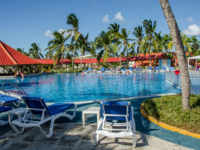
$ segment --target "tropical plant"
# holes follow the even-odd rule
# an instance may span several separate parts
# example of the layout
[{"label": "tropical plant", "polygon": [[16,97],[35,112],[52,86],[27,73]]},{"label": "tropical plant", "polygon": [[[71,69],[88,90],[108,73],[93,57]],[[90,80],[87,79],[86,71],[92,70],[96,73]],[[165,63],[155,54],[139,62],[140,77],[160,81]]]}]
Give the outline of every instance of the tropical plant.
[{"label": "tropical plant", "polygon": [[140,52],[141,42],[144,36],[143,31],[143,30],[142,26],[139,26],[133,29],[135,30],[131,33],[136,37],[137,46],[137,50],[138,64],[138,69],[139,67],[139,62]]},{"label": "tropical plant", "polygon": [[149,48],[148,53],[149,51],[149,56],[150,68],[152,66],[151,61],[150,52],[151,54],[150,50],[151,51],[152,40],[154,37],[154,35],[156,27],[156,21],[153,22],[153,24],[151,20],[144,20],[143,23],[143,27],[145,28],[146,38],[143,38],[143,40],[149,41]]},{"label": "tropical plant", "polygon": [[127,55],[127,66],[126,67],[128,68],[129,61],[128,58],[128,50],[129,52],[128,46],[131,44],[128,42],[133,41],[135,40],[133,39],[129,39],[128,37],[130,33],[130,30],[127,34],[127,32],[125,28],[122,28],[121,31],[120,38],[122,41],[122,43],[124,47],[124,51],[126,51]]},{"label": "tropical plant", "polygon": [[76,45],[78,39],[81,33],[78,31],[79,27],[79,21],[74,13],[71,13],[67,18],[67,22],[66,23],[70,25],[72,25],[73,29],[69,29],[65,31],[70,32],[74,34],[73,37],[75,41],[75,44],[73,54],[72,69],[73,72],[74,70],[74,61],[75,57]]},{"label": "tropical plant", "polygon": [[96,56],[96,54],[95,50],[90,47],[91,43],[92,42],[88,42],[88,38],[89,34],[88,33],[85,37],[81,34],[77,42],[80,48],[81,54],[82,54],[81,61],[81,70],[82,68],[82,64],[83,56],[87,53],[89,53],[93,55],[94,56]]},{"label": "tropical plant", "polygon": [[39,59],[44,58],[42,52],[41,54],[41,49],[39,48],[39,44],[37,45],[36,43],[32,43],[31,46],[32,46],[29,50],[30,57],[35,59]]},{"label": "tropical plant", "polygon": [[96,47],[97,49],[101,49],[97,56],[97,60],[100,61],[103,56],[103,60],[104,62],[107,61],[108,57],[112,55],[112,54],[115,55],[117,51],[117,46],[113,44],[112,43],[116,40],[113,37],[113,36],[109,31],[107,32],[102,31],[99,36],[95,39]]},{"label": "tropical plant", "polygon": [[111,31],[109,32],[115,36],[113,38],[116,40],[117,50],[118,48],[117,53],[119,52],[120,58],[120,67],[121,65],[121,51],[120,50],[122,46],[121,47],[122,42],[120,40],[120,35],[122,34],[119,33],[120,25],[116,23],[112,24],[110,24],[109,28],[108,26],[108,30]]},{"label": "tropical plant", "polygon": [[190,93],[190,80],[188,68],[186,57],[184,49],[182,40],[177,23],[175,18],[168,0],[159,0],[161,6],[165,17],[169,28],[174,42],[175,48],[177,55],[178,58],[181,75],[182,93],[182,103],[183,109],[190,109],[189,101]]},{"label": "tropical plant", "polygon": [[155,34],[155,36],[152,40],[152,43],[154,50],[156,53],[154,64],[154,68],[155,68],[157,59],[157,53],[162,52],[163,52],[164,48],[163,40],[161,34],[161,32],[157,33],[153,33]]},{"label": "tropical plant", "polygon": [[18,51],[23,54],[29,57],[30,54],[24,51],[24,49],[18,48],[17,47],[17,51]]},{"label": "tropical plant", "polygon": [[53,32],[52,34],[54,37],[54,39],[50,41],[49,40],[48,47],[44,50],[49,50],[47,54],[47,56],[49,56],[53,54],[51,53],[55,53],[53,57],[53,59],[57,61],[58,63],[61,59],[62,61],[61,67],[63,68],[63,62],[64,56],[67,51],[65,43],[69,38],[71,35],[72,34],[68,34],[65,38],[64,35],[66,31],[63,31],[60,33],[57,31]]}]

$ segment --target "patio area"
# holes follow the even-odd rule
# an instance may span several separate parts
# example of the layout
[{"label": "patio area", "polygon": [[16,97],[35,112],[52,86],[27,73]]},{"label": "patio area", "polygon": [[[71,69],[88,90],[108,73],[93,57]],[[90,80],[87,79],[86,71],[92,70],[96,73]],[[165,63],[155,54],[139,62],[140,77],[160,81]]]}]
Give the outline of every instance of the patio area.
[{"label": "patio area", "polygon": [[[98,107],[100,106],[99,102],[92,102],[94,103],[81,104],[77,104],[77,111],[76,116],[72,121],[65,117],[58,118],[55,123],[53,135],[51,138],[46,138],[42,132],[37,128],[27,128],[25,133],[18,135],[13,131],[9,124],[0,127],[0,150],[21,149],[29,150],[40,149],[61,149],[65,150],[70,149],[88,149],[86,150],[95,149],[135,149],[132,146],[132,137],[116,138],[108,138],[100,135],[100,141],[98,145],[94,146],[93,142],[92,135],[97,129],[96,125],[97,117],[96,115],[88,115],[88,119],[84,128],[82,125],[82,111],[87,107]],[[200,146],[200,139],[194,138],[189,136],[183,135],[179,133],[170,131],[160,127],[157,125],[149,121],[141,115],[140,110],[140,105],[147,98],[134,98],[136,99],[123,100],[131,102],[131,105],[134,109],[134,116],[136,124],[136,129],[137,145],[136,149],[189,149],[198,149]],[[42,126],[47,133],[49,128],[50,123],[48,122]],[[7,114],[0,115],[0,119],[7,120]],[[72,113],[72,109],[67,112]]]},{"label": "patio area", "polygon": [[[12,130],[8,132],[1,132],[0,141],[0,150],[9,150],[13,149],[24,150],[42,150],[46,149],[51,150],[91,150],[95,149],[99,150],[110,149],[126,149],[124,150],[135,149],[132,146],[132,137],[116,138],[108,138],[100,135],[100,141],[98,145],[94,147],[92,135],[96,130],[96,124],[90,124],[83,127],[82,124],[70,123],[60,123],[55,125],[54,130],[54,135],[50,138],[45,138],[44,134],[37,128],[28,129],[25,133],[17,136]],[[140,132],[136,132],[137,140],[137,145],[136,149],[143,150],[148,149],[148,150],[163,149],[186,150],[190,149],[170,142],[165,141],[160,139]],[[44,125],[43,127],[47,132],[50,125]]]}]

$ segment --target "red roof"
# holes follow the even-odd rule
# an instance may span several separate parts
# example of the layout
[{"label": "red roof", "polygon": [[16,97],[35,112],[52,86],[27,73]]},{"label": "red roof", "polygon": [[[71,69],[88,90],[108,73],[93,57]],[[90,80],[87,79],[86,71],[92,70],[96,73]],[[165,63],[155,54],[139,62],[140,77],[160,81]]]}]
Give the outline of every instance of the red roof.
[{"label": "red roof", "polygon": [[[54,61],[53,59],[33,59],[36,61],[42,64],[54,64]],[[67,59],[63,59],[63,64],[71,64],[71,60]],[[60,60],[60,65],[62,62],[62,60]],[[57,62],[55,64],[59,64]]]},{"label": "red roof", "polygon": [[38,64],[40,63],[19,52],[6,44],[1,41],[0,42],[0,65],[27,65],[34,64]]},{"label": "red roof", "polygon": [[[41,63],[42,64],[54,64],[54,63],[53,59],[34,59],[37,61]],[[94,63],[98,63],[97,59],[95,58],[91,58],[93,59],[83,59],[82,62],[84,64]],[[112,58],[108,58],[107,62],[120,62],[120,57],[116,58],[118,57],[114,57]],[[149,54],[143,55],[145,54],[140,54],[139,59],[142,60],[149,60]],[[157,59],[161,59],[165,58],[165,54],[161,53],[158,53],[157,55]],[[71,60],[67,59],[64,59],[63,62],[63,64],[71,64]],[[134,61],[138,60],[138,57],[129,57],[129,61]],[[80,64],[81,63],[81,59],[75,59],[74,63],[76,64]],[[125,62],[127,61],[127,57],[121,57],[121,62]],[[155,60],[156,53],[152,53],[151,56],[152,61],[154,58]],[[103,59],[102,58],[99,62],[99,63],[103,63]],[[60,63],[62,63],[62,60],[60,60]]]}]

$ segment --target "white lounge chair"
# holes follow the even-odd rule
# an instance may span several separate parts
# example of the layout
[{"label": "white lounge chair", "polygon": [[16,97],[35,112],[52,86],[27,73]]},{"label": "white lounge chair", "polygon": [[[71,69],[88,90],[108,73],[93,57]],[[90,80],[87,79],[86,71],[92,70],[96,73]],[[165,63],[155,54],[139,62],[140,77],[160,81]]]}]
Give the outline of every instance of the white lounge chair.
[{"label": "white lounge chair", "polygon": [[[6,112],[10,110],[12,110],[12,108],[10,107],[4,107],[0,106],[0,113]],[[2,126],[8,123],[8,121],[0,120],[0,126]]]},{"label": "white lounge chair", "polygon": [[[135,127],[134,112],[133,107],[131,107],[130,102],[101,102],[101,106],[102,118],[99,120],[97,130],[93,135],[94,144],[97,145],[98,143],[99,138],[99,134],[109,137],[114,137],[112,138],[128,136],[133,136],[133,144],[132,142],[133,147],[136,147],[136,140]],[[108,120],[113,121],[113,120],[124,121],[124,123],[119,123],[107,122]],[[125,129],[123,128],[116,128],[118,129],[111,128],[107,128],[104,126],[121,127],[126,127]],[[110,131],[119,131],[117,132],[108,132]]]},{"label": "white lounge chair", "polygon": [[[51,105],[47,107],[43,99],[42,98],[34,97],[22,97],[22,99],[26,105],[27,106],[26,111],[23,118],[20,118],[13,121],[10,124],[14,131],[19,134],[23,133],[24,128],[34,127],[38,127],[45,135],[48,138],[52,136],[53,132],[54,121],[58,118],[63,116],[68,118],[71,120],[75,117],[76,113],[76,109],[77,107],[75,104],[71,103],[56,103]],[[41,127],[41,125],[48,121],[51,120],[49,132],[47,135],[45,132]],[[68,108],[72,107],[73,106],[74,106],[74,110],[73,115],[68,114],[64,113]],[[22,127],[22,131],[18,131],[20,130],[15,127],[17,126]]]},{"label": "white lounge chair", "polygon": [[4,106],[2,105],[12,103],[17,107],[19,107],[21,103],[21,99],[14,97],[6,95],[0,94],[0,106]]}]

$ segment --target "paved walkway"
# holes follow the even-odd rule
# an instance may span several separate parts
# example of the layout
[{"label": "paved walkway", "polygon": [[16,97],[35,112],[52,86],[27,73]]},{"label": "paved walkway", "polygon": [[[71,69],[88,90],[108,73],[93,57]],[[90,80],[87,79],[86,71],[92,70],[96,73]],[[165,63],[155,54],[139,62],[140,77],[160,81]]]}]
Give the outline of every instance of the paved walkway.
[{"label": "paved walkway", "polygon": [[[98,103],[91,103],[89,104],[78,104],[76,117],[71,121],[64,117],[59,118],[56,120],[57,126],[55,126],[54,134],[52,138],[46,139],[39,129],[35,129],[29,130],[24,134],[16,136],[8,124],[4,126],[0,126],[0,149],[13,149],[11,148],[20,149],[34,149],[41,148],[46,149],[46,147],[51,146],[47,149],[53,149],[54,146],[61,147],[63,146],[63,149],[68,149],[71,144],[74,149],[82,148],[85,143],[87,150],[92,149],[111,149],[116,146],[116,149],[122,149],[131,148],[131,140],[125,139],[119,139],[103,138],[102,142],[97,147],[93,147],[93,144],[91,138],[93,131],[94,133],[96,128],[92,125],[87,126],[84,128],[80,125],[75,124],[82,124],[82,110],[88,107],[98,107],[101,105]],[[189,136],[183,135],[179,133],[170,131],[160,127],[157,125],[149,121],[141,115],[140,110],[140,104],[146,99],[134,99],[130,100],[124,100],[130,102],[134,109],[134,116],[136,124],[137,138],[137,149],[184,149],[190,148],[193,149],[200,149],[200,139],[194,138]],[[87,124],[96,124],[96,115],[88,115]],[[7,113],[3,114],[0,114],[0,119],[7,119]],[[88,136],[89,140],[85,139]],[[17,145],[13,143],[18,143]],[[46,126],[49,127],[49,124]],[[104,143],[107,142],[107,144]]]},{"label": "paved walkway", "polygon": [[[116,150],[122,149],[127,150],[135,149],[132,146],[132,137],[116,138],[108,138],[100,135],[100,141],[98,145],[94,146],[93,142],[92,135],[96,130],[96,125],[92,124],[84,126],[83,128],[82,124],[68,123],[60,123],[55,125],[54,130],[54,135],[50,138],[45,138],[44,134],[38,128],[34,128],[26,130],[26,132],[20,135],[16,135],[12,130],[0,136],[0,149],[3,150],[46,150],[46,149],[51,150],[105,150],[109,149]],[[164,150],[190,150],[188,148],[162,140],[158,138],[141,133],[138,131],[136,135],[137,139],[137,145],[136,149],[140,150],[157,150],[155,149]],[[43,126],[46,132],[49,128],[48,124]]]}]

